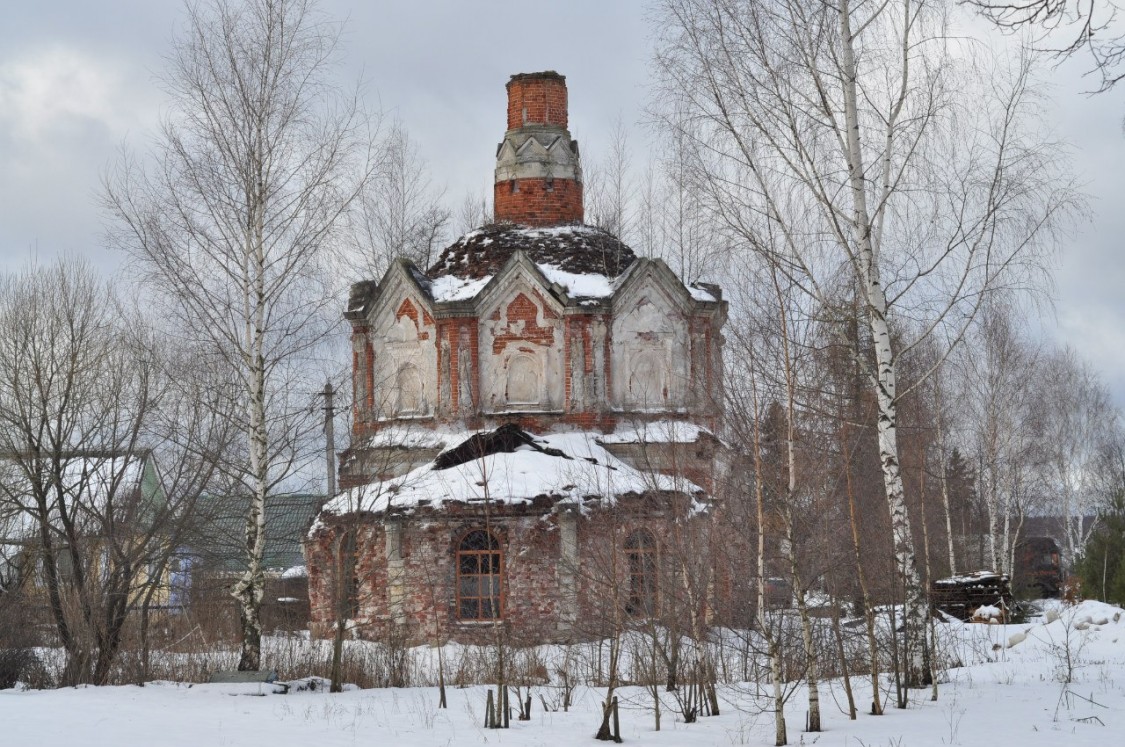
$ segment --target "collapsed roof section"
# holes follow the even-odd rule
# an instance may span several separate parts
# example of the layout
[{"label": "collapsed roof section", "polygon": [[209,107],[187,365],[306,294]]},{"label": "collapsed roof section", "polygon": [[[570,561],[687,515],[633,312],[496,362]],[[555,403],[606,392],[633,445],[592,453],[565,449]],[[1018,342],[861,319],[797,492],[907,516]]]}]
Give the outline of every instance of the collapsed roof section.
[{"label": "collapsed roof section", "polygon": [[612,506],[620,496],[659,493],[677,493],[693,497],[697,510],[703,510],[704,490],[685,478],[640,471],[612,455],[592,434],[579,432],[534,436],[510,423],[495,430],[469,434],[431,461],[401,476],[352,488],[326,503],[322,512],[332,514],[410,512],[421,509],[439,509],[446,503],[505,505],[522,505],[544,497],[556,503],[571,503],[580,507],[592,499],[604,507]]}]

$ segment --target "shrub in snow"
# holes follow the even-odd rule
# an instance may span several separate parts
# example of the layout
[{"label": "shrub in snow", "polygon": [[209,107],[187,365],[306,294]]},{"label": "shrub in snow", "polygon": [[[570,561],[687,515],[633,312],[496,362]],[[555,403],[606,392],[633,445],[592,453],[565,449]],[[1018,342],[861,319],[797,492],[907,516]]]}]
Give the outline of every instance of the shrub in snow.
[{"label": "shrub in snow", "polygon": [[19,683],[25,683],[35,687],[40,687],[46,684],[46,675],[44,667],[32,649],[26,648],[11,648],[9,649],[0,649],[0,690],[13,688]]}]

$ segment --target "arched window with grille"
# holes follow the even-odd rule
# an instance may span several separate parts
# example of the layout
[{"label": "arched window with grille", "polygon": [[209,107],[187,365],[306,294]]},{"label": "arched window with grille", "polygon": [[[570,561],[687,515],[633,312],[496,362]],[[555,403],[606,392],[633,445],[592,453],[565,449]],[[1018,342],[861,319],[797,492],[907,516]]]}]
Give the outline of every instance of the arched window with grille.
[{"label": "arched window with grille", "polygon": [[502,615],[503,570],[503,559],[500,544],[493,534],[485,530],[476,530],[466,533],[458,544],[456,556],[457,581],[456,588],[457,593],[456,606],[458,620],[499,620]]},{"label": "arched window with grille", "polygon": [[628,591],[626,610],[629,614],[641,616],[656,614],[658,597],[658,577],[657,542],[649,530],[638,530],[629,535],[625,543],[625,552],[628,568]]}]

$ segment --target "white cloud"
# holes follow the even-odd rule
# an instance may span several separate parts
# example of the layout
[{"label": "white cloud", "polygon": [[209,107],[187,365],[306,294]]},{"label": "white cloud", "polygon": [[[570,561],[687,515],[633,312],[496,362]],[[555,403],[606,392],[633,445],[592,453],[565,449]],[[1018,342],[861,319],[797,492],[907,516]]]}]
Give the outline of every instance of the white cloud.
[{"label": "white cloud", "polygon": [[95,127],[103,127],[112,133],[122,133],[136,122],[136,109],[120,68],[109,61],[94,58],[73,48],[55,46],[20,58],[0,62],[0,132],[14,144],[43,146],[61,137],[66,138]]},{"label": "white cloud", "polygon": [[95,197],[99,175],[129,131],[141,132],[155,120],[156,109],[152,88],[141,76],[144,72],[114,56],[89,54],[79,46],[57,43],[25,48],[0,59],[0,192],[0,254],[4,264],[24,261],[32,247],[40,246],[48,256],[63,251],[73,251],[93,257],[99,255],[99,215]]}]

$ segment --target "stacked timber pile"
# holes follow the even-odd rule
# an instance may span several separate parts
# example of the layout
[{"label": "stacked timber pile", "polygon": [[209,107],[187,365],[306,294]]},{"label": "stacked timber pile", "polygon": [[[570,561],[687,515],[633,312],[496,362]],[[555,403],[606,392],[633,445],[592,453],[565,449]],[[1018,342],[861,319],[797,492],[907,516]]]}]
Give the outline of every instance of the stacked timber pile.
[{"label": "stacked timber pile", "polygon": [[1006,575],[986,570],[936,580],[931,583],[930,597],[932,608],[958,618],[966,622],[995,620],[1005,622],[1012,607],[1012,597],[1009,580]]}]

